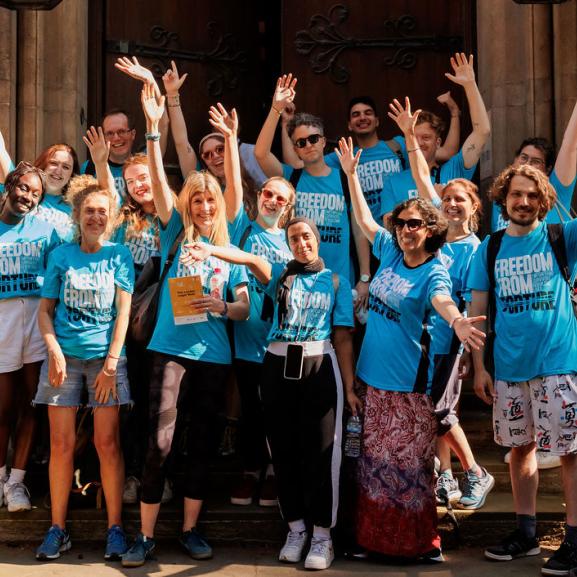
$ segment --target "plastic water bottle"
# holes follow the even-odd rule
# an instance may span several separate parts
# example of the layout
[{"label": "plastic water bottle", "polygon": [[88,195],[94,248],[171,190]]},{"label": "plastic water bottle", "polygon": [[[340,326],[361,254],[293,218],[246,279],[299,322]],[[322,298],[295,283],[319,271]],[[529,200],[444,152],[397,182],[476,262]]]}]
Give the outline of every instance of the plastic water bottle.
[{"label": "plastic water bottle", "polygon": [[[225,278],[220,268],[215,268],[213,273],[210,279],[210,296],[216,299],[224,300],[224,290]],[[222,316],[218,313],[210,313],[214,316],[219,317]]]},{"label": "plastic water bottle", "polygon": [[347,421],[346,430],[345,446],[344,448],[345,456],[354,458],[358,458],[361,453],[361,446],[362,424],[361,420],[359,416],[352,415]]}]

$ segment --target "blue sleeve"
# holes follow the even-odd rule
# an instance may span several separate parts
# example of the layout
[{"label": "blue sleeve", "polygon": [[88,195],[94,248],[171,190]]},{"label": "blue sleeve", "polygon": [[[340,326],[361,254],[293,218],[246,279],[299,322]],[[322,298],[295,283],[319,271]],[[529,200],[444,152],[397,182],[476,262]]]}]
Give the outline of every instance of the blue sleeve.
[{"label": "blue sleeve", "polygon": [[458,153],[449,159],[446,163],[441,166],[441,181],[445,183],[455,178],[460,178],[471,179],[475,172],[478,162],[474,164],[471,168],[465,168],[462,148]]},{"label": "blue sleeve", "polygon": [[282,176],[288,181],[290,182],[290,178],[294,170],[294,168],[289,165],[283,163],[282,166],[283,172]]},{"label": "blue sleeve", "polygon": [[89,162],[87,159],[82,165],[80,169],[80,174],[86,174],[86,170]]},{"label": "blue sleeve", "polygon": [[248,226],[252,223],[251,222],[246,213],[243,206],[241,206],[238,212],[233,221],[228,223],[229,235],[231,240],[231,244],[238,246],[241,239]]},{"label": "blue sleeve", "polygon": [[488,291],[490,287],[487,265],[487,249],[489,236],[487,236],[475,253],[471,263],[467,280],[467,290]]},{"label": "blue sleeve", "polygon": [[172,245],[176,239],[183,225],[182,218],[176,209],[173,209],[170,220],[165,227],[160,224],[159,229],[159,235],[162,255],[166,259]]},{"label": "blue sleeve", "polygon": [[372,253],[377,259],[381,260],[382,256],[384,250],[388,244],[393,242],[391,234],[384,227],[380,227],[375,236],[372,248]]},{"label": "blue sleeve", "polygon": [[234,288],[240,285],[247,284],[249,281],[245,265],[232,264],[229,279],[229,287]]},{"label": "blue sleeve", "polygon": [[127,247],[123,245],[117,244],[116,247],[117,250],[114,277],[116,286],[129,293],[132,294],[134,289],[134,281],[135,275],[132,255]]},{"label": "blue sleeve", "polygon": [[577,178],[576,176],[569,185],[563,185],[560,181],[554,168],[549,177],[550,183],[554,188],[557,194],[557,201],[560,205],[561,215],[563,220],[572,218],[570,215],[572,198]]},{"label": "blue sleeve", "polygon": [[339,275],[339,285],[335,297],[335,303],[332,315],[332,327],[338,326],[354,327],[354,319],[353,306],[352,291],[350,283],[345,277]]},{"label": "blue sleeve", "polygon": [[46,270],[44,276],[44,280],[40,295],[44,298],[55,299],[59,298],[60,293],[61,279],[57,258],[55,258],[56,251],[52,251],[49,256]]},{"label": "blue sleeve", "polygon": [[449,274],[445,267],[442,265],[434,268],[428,283],[427,298],[430,303],[434,297],[440,295],[446,295],[451,297],[452,289],[452,285]]},{"label": "blue sleeve", "polygon": [[282,273],[286,267],[285,266],[279,267],[274,267],[273,265],[271,273],[271,279],[267,285],[263,287],[266,294],[272,298],[275,303],[276,301],[276,297],[278,282]]},{"label": "blue sleeve", "polygon": [[394,176],[390,176],[385,179],[383,187],[380,198],[380,213],[381,218],[385,215],[393,210],[396,205],[393,187],[391,181]]},{"label": "blue sleeve", "polygon": [[325,162],[329,167],[339,169],[341,168],[340,162],[335,152],[334,152],[327,154],[324,158]]}]

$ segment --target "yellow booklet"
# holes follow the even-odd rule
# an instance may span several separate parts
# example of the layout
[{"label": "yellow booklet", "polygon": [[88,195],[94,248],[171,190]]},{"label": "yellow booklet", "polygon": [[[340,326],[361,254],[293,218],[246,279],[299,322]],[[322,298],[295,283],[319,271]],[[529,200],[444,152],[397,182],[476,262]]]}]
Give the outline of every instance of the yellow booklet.
[{"label": "yellow booklet", "polygon": [[191,304],[192,300],[203,297],[203,291],[201,279],[200,275],[195,275],[168,279],[172,307],[175,325],[189,324],[207,321],[207,314],[199,309],[195,309]]}]

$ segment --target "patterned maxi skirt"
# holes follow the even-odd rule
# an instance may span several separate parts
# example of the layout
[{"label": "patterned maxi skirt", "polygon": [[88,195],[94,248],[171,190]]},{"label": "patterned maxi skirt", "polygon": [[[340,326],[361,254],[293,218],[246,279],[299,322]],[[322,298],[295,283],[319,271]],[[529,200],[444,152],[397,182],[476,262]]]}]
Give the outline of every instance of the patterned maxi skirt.
[{"label": "patterned maxi skirt", "polygon": [[359,460],[359,496],[357,512],[357,539],[359,544],[369,550],[392,556],[417,557],[437,546],[437,518],[434,488],[434,461],[436,434],[436,422],[430,397],[425,394],[384,391],[368,386],[365,404],[362,454]]}]

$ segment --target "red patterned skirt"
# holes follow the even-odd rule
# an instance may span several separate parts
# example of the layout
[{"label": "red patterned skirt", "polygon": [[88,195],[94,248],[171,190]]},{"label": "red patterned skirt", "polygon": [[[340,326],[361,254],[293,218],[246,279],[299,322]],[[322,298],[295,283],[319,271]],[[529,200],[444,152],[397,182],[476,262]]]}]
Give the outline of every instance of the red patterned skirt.
[{"label": "red patterned skirt", "polygon": [[392,556],[415,557],[429,551],[438,544],[436,503],[434,489],[434,458],[437,425],[430,397],[424,394],[384,391],[368,386],[365,404],[362,454],[358,461],[359,495],[357,514],[357,539],[359,544],[369,550]]}]

